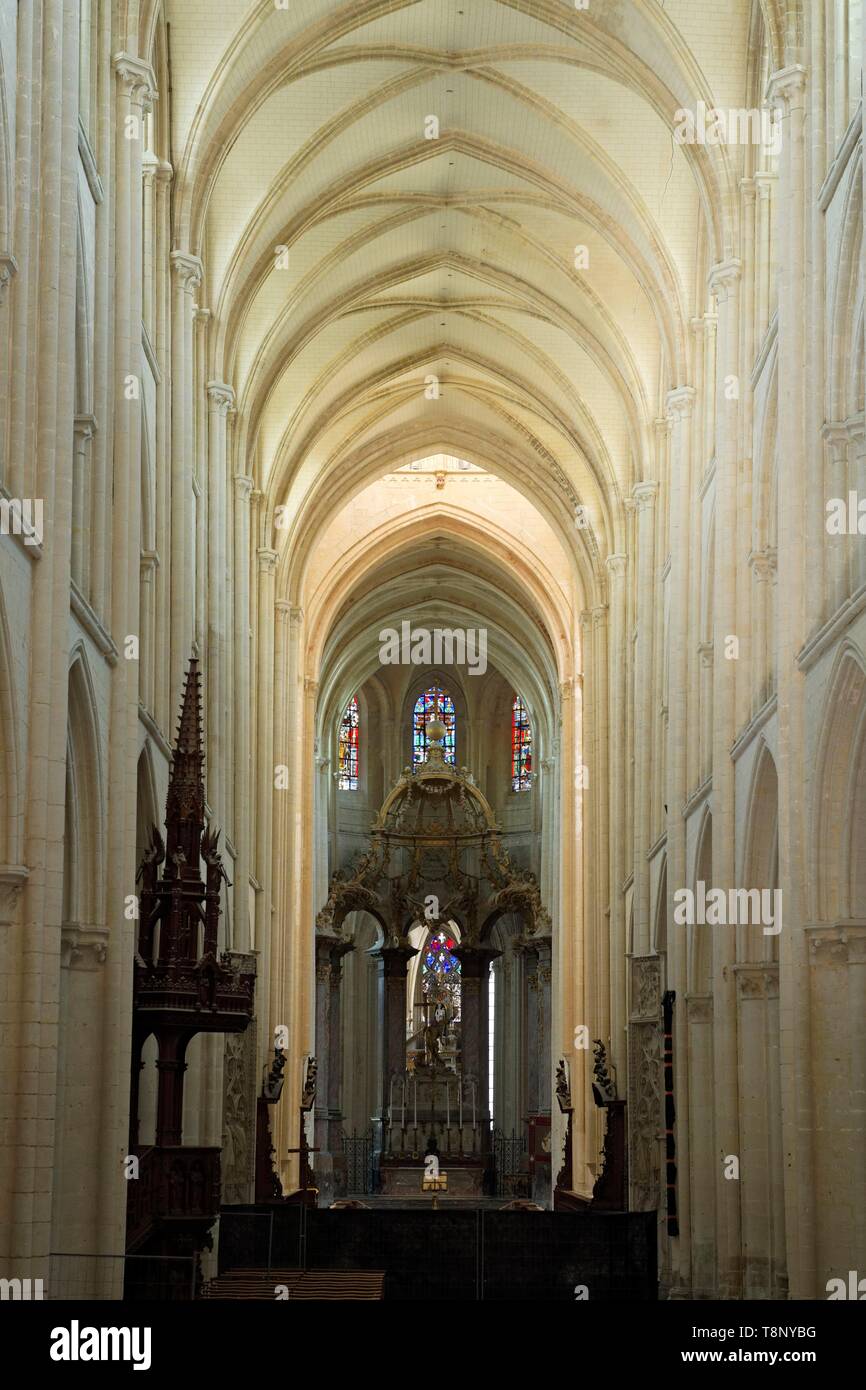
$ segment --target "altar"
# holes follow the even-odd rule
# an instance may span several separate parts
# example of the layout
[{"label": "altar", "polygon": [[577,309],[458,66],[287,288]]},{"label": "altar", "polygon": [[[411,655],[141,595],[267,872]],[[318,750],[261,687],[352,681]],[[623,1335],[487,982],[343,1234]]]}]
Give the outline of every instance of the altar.
[{"label": "altar", "polygon": [[429,1200],[429,1192],[424,1183],[429,1158],[434,1156],[439,1173],[447,1175],[447,1186],[442,1189],[451,1197],[474,1197],[482,1195],[489,1156],[489,1126],[480,1122],[476,1082],[443,1065],[415,1065],[402,1075],[392,1075],[383,1146],[379,1162],[382,1194],[386,1196],[415,1196]]},{"label": "altar", "polygon": [[[491,967],[502,957],[503,922],[519,945],[513,957],[529,979],[536,961],[538,988],[528,1009],[526,1099],[540,1101],[549,1057],[549,972],[551,925],[534,874],[512,864],[492,808],[468,770],[448,762],[443,741],[447,731],[437,709],[427,724],[426,760],[406,768],[385,799],[370,832],[368,846],[351,867],[333,871],[327,900],[316,918],[316,1048],[321,1086],[315,1114],[315,1183],[322,1206],[349,1191],[420,1202],[479,1201],[496,1189],[494,1126],[490,1065],[494,1047],[494,1017],[505,1018],[510,1004],[503,988],[501,1012],[492,1007],[497,982]],[[358,1067],[367,1070],[364,1085],[369,1132],[349,1134],[342,1121],[346,1083],[354,1084],[355,1052],[345,1047],[341,1034],[344,1017],[366,1021]],[[375,936],[365,953],[375,967],[375,978],[363,977],[356,959],[347,1010],[340,998],[343,959],[357,950],[345,925],[353,913],[374,924]],[[425,1189],[426,1162],[432,1155],[447,1178],[447,1188]],[[375,1000],[375,1028],[369,1028],[370,1008]]]}]

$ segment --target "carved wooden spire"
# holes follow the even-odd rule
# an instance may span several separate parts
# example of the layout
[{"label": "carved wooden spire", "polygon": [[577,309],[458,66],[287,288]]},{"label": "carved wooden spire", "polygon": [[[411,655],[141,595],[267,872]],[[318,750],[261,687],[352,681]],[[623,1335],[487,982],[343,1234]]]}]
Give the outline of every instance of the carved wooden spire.
[{"label": "carved wooden spire", "polygon": [[185,685],[174,753],[172,759],[166,807],[167,848],[165,878],[200,879],[201,839],[205,824],[205,796],[203,770],[204,760],[201,713],[200,673],[197,659],[191,658]]}]

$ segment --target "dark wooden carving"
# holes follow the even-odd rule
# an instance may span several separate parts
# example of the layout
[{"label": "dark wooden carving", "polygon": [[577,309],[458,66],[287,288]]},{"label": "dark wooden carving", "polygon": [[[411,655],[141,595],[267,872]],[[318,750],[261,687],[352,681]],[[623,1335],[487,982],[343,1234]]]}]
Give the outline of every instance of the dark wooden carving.
[{"label": "dark wooden carving", "polygon": [[670,1236],[675,1237],[679,1236],[677,1201],[677,1171],[676,1160],[675,1119],[672,1031],[673,1021],[673,1008],[676,996],[675,992],[667,990],[662,998],[663,1026],[663,1049],[665,1129],[666,1153],[666,1194],[667,1228]]},{"label": "dark wooden carving", "polygon": [[[219,1149],[188,1148],[182,1142],[183,1091],[187,1048],[195,1034],[239,1032],[247,1028],[253,1011],[254,975],[233,968],[217,951],[222,883],[228,882],[218,849],[219,834],[205,825],[204,757],[202,742],[200,682],[197,660],[191,661],[186,681],[166,804],[166,842],[155,827],[138,873],[140,929],[134,967],[130,1153],[139,1159],[139,1178],[130,1180],[127,1213],[127,1253],[158,1255],[185,1254],[195,1260],[210,1241],[209,1230],[220,1208]],[[158,1083],[155,1145],[143,1149],[138,1142],[138,1095],[142,1048],[150,1033],[156,1038]]]}]

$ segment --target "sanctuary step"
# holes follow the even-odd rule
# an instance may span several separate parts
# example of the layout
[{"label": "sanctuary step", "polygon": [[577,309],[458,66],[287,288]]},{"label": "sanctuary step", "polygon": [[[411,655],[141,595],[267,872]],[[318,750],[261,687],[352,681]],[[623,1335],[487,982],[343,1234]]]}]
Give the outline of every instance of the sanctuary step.
[{"label": "sanctuary step", "polygon": [[279,1298],[275,1292],[280,1285],[288,1290],[288,1300],[355,1301],[378,1301],[383,1299],[384,1271],[271,1269],[267,1270],[246,1269],[229,1271],[215,1278],[205,1285],[201,1295],[202,1299],[234,1301],[239,1300],[277,1302],[286,1297],[285,1292]]},{"label": "sanctuary step", "polygon": [[502,1197],[476,1196],[452,1196],[445,1192],[420,1192],[414,1195],[410,1194],[387,1195],[377,1194],[350,1194],[349,1200],[358,1201],[371,1210],[405,1210],[434,1207],[434,1196],[436,1209],[489,1210],[501,1210],[510,1199]]}]

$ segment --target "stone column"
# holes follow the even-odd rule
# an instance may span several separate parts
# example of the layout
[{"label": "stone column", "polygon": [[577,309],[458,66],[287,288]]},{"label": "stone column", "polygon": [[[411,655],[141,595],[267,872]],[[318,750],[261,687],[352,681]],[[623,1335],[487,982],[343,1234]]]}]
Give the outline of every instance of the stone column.
[{"label": "stone column", "polygon": [[71,575],[85,599],[90,600],[90,561],[92,546],[90,530],[91,505],[89,456],[90,452],[90,442],[96,431],[96,420],[92,414],[75,415],[74,428],[74,461],[73,474],[74,484],[72,502],[72,538]]},{"label": "stone column", "polygon": [[770,650],[768,636],[772,614],[772,576],[775,568],[776,556],[775,551],[769,547],[762,551],[750,553],[749,562],[754,578],[752,611],[753,615],[753,638],[751,646],[752,674],[752,714],[756,713],[769,697]]},{"label": "stone column", "polygon": [[155,639],[156,623],[156,577],[159,565],[159,557],[155,550],[142,549],[140,564],[140,643],[141,663],[139,689],[140,702],[150,714],[154,715],[155,674],[158,662]]},{"label": "stone column", "polygon": [[[717,419],[715,494],[716,561],[714,583],[713,758],[713,885],[727,890],[735,886],[735,770],[730,750],[736,735],[736,708],[737,650],[728,644],[745,636],[737,631],[736,584],[736,551],[732,540],[737,534],[738,404],[726,391],[729,377],[739,377],[739,288],[742,266],[732,259],[713,267],[708,281],[718,303],[719,331],[716,385]],[[713,929],[714,1045],[717,1144],[721,1155],[739,1155],[736,989],[733,967],[736,955],[735,931],[726,927]],[[739,1192],[737,1184],[726,1179],[721,1161],[717,1173],[718,1297],[740,1298],[742,1274]]]},{"label": "stone column", "polygon": [[225,383],[210,380],[207,386],[209,407],[208,420],[208,523],[207,565],[209,577],[207,587],[208,615],[206,645],[207,699],[207,742],[208,801],[219,823],[225,828],[229,823],[225,787],[230,751],[226,725],[230,694],[228,666],[229,642],[227,615],[228,542],[226,500],[230,494],[227,452],[227,417],[234,408],[234,390]]},{"label": "stone column", "polygon": [[756,220],[756,260],[755,279],[756,283],[755,306],[755,342],[760,343],[766,333],[771,313],[770,303],[771,283],[771,202],[773,187],[777,178],[775,174],[762,170],[755,175],[757,197]]},{"label": "stone column", "polygon": [[261,921],[263,934],[268,934],[271,911],[270,867],[271,863],[274,787],[274,731],[275,601],[276,551],[261,547],[258,552],[258,668],[256,684],[257,704],[257,751],[255,865],[255,877],[258,884],[255,943],[258,948],[258,928]]},{"label": "stone column", "polygon": [[[672,419],[670,461],[670,584],[667,781],[667,984],[681,1000],[686,992],[686,932],[673,924],[673,893],[687,886],[686,827],[682,812],[687,796],[688,702],[688,642],[690,627],[691,564],[694,560],[691,543],[691,494],[693,481],[692,422],[695,389],[686,385],[668,394],[667,407]],[[662,1261],[671,1260],[665,1274],[675,1296],[690,1288],[690,1252],[688,1158],[688,1033],[675,1025],[674,1052],[677,1164],[679,1175],[677,1198],[680,1238],[673,1248],[668,1243],[666,1222],[660,1221]],[[650,1006],[659,1021],[661,985],[658,960],[655,967],[635,959],[633,963],[632,1015],[636,1017],[631,1029],[629,1090],[640,1107],[640,1076],[632,1077],[632,1065],[638,1066],[648,1086],[660,1066],[658,1044],[649,1027]],[[650,1154],[651,1115],[647,1110],[635,1112],[630,1103],[630,1121],[638,1124],[638,1135],[632,1149],[644,1170],[633,1179],[632,1192],[648,1194],[658,1179],[659,1166],[664,1161],[658,1147]],[[636,956],[649,950],[647,945],[634,947]],[[643,994],[643,1005],[636,1000],[635,988]],[[640,852],[645,855],[648,845],[641,844]]]},{"label": "stone column", "polygon": [[685,998],[689,1055],[689,1088],[687,1116],[679,1119],[687,1118],[691,1153],[691,1297],[707,1299],[714,1297],[716,1285],[716,1243],[715,1218],[717,1160],[714,1135],[713,1092],[713,1001],[711,995],[688,994]]},{"label": "stone column", "polygon": [[[453,950],[461,965],[461,1042],[464,1083],[473,1077],[476,1087],[476,1113],[479,1151],[484,1151],[489,1145],[489,1128],[488,1005],[488,984],[490,963],[502,954],[494,948],[486,946],[460,945]],[[463,1113],[466,1122],[469,1092],[467,1087]]]},{"label": "stone column", "polygon": [[610,621],[609,651],[610,655],[608,734],[610,746],[610,850],[608,892],[609,905],[610,1017],[608,1056],[621,1078],[625,1079],[626,1037],[626,999],[625,976],[626,930],[622,885],[626,876],[625,747],[625,622],[627,555],[615,554],[607,557]]},{"label": "stone column", "polygon": [[653,728],[652,697],[652,639],[656,610],[653,566],[654,554],[654,513],[658,482],[648,481],[637,485],[633,491],[637,517],[637,640],[635,654],[634,737],[635,749],[634,798],[634,950],[646,954],[650,949],[650,883],[647,853],[652,840],[651,825],[651,792],[650,771]]},{"label": "stone column", "polygon": [[345,1195],[346,1168],[342,1142],[342,1119],[340,1104],[342,1055],[340,989],[343,957],[353,944],[331,934],[317,933],[315,942],[316,956],[316,988],[315,1053],[318,1065],[315,1113],[315,1145],[319,1150],[313,1161],[319,1195],[319,1205],[328,1207],[336,1196]]},{"label": "stone column", "polygon": [[172,251],[170,258],[174,279],[171,356],[172,421],[171,426],[171,692],[172,709],[178,707],[183,686],[184,675],[192,650],[195,614],[195,541],[193,480],[194,476],[193,347],[194,294],[202,279],[203,270],[200,258],[181,251]]},{"label": "stone column", "polygon": [[[551,1052],[551,937],[528,937],[520,943],[525,959],[527,1037],[526,1042],[528,1093],[527,1117],[551,1117],[551,1079],[553,1068]],[[542,1205],[552,1204],[552,1188],[559,1170],[561,1150],[552,1145],[550,1164],[536,1164],[531,1197]]]},{"label": "stone column", "polygon": [[806,638],[803,552],[805,484],[807,474],[804,361],[803,346],[807,339],[806,297],[804,127],[806,76],[804,68],[794,64],[772,75],[769,84],[770,100],[781,110],[782,148],[780,160],[778,341],[779,419],[778,447],[785,462],[785,485],[779,492],[777,583],[785,601],[778,603],[776,630],[776,663],[778,687],[779,883],[785,911],[779,942],[783,1145],[786,1158],[785,1216],[791,1298],[799,1299],[817,1297],[814,1213],[814,1152],[810,1010],[805,935],[807,911],[803,865],[807,860],[807,807],[803,792],[803,750],[806,746],[805,709],[805,680],[796,660]]},{"label": "stone column", "polygon": [[[155,299],[154,349],[162,379],[156,394],[155,445],[156,508],[155,523],[155,549],[160,557],[155,586],[156,617],[155,644],[161,654],[170,651],[171,613],[170,539],[171,529],[171,389],[171,331],[173,303],[173,275],[168,256],[170,242],[172,166],[162,161],[155,172],[155,194],[159,252],[155,267],[156,294]],[[161,655],[152,675],[153,702],[152,711],[159,726],[166,730],[171,730],[177,706],[171,703],[171,663]],[[98,530],[99,522],[94,518],[94,529]]]},{"label": "stone column", "polygon": [[389,1104],[391,1078],[396,1075],[403,1077],[406,1070],[406,973],[408,961],[419,952],[411,946],[387,946],[383,945],[370,952],[380,968],[380,989],[382,1056],[383,1069],[382,1108],[385,1113]]},{"label": "stone column", "polygon": [[540,1062],[538,1080],[537,1113],[547,1115],[551,1114],[551,1081],[553,1066],[551,1051],[551,1032],[552,941],[550,937],[533,937],[532,941],[537,957],[537,1001],[538,1019],[536,1036]]},{"label": "stone column", "polygon": [[[848,463],[849,441],[848,431],[845,425],[835,425],[825,424],[822,431],[826,447],[825,482],[824,486],[825,500],[821,515],[826,519],[826,498],[843,498],[847,505],[848,489]],[[848,567],[849,537],[828,535],[825,528],[823,544],[827,559],[827,583],[828,611],[824,614],[828,618],[837,611],[850,592]]]},{"label": "stone column", "polygon": [[235,710],[245,714],[234,721],[234,797],[233,836],[237,851],[234,869],[234,936],[231,944],[236,950],[250,949],[249,890],[250,866],[250,827],[253,817],[250,781],[250,723],[248,715],[251,706],[250,655],[250,497],[254,480],[244,475],[236,475],[234,509],[234,680],[233,701]]},{"label": "stone column", "polygon": [[[110,578],[111,636],[120,651],[126,634],[139,631],[141,415],[140,386],[142,343],[141,168],[144,116],[155,95],[155,81],[149,65],[123,54],[115,57],[117,129],[123,131],[131,117],[140,138],[115,141],[114,338],[114,426],[109,489],[112,516]],[[106,803],[111,809],[106,850],[108,915],[113,937],[106,963],[103,1037],[127,1041],[114,1047],[103,1083],[100,1118],[103,1141],[99,1176],[100,1250],[114,1249],[125,1222],[126,1184],[117,1180],[117,1146],[128,1125],[133,924],[124,922],[125,895],[135,891],[136,797],[138,740],[139,662],[121,659],[111,678],[110,730]],[[139,399],[128,400],[127,381],[133,375],[139,383]]]},{"label": "stone column", "polygon": [[[25,888],[19,920],[4,928],[3,1025],[0,1040],[3,1076],[12,1078],[0,1143],[0,1272],[5,1277],[49,1277],[46,1257],[51,1249],[52,1169],[57,1160],[55,1129],[62,917],[63,808],[65,799],[69,636],[69,582],[75,351],[75,246],[77,170],[77,28],[73,3],[48,0],[40,7],[18,6],[18,200],[15,244],[21,255],[20,275],[11,305],[13,321],[9,475],[4,479],[12,495],[44,502],[44,537],[41,557],[31,553],[28,635],[30,717],[26,745],[23,861],[30,875],[11,864],[0,869],[0,920],[7,918],[2,898],[19,883]],[[17,239],[22,223],[30,235],[27,244]]]}]

